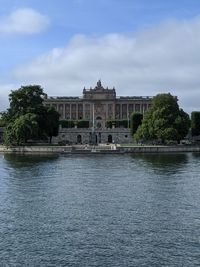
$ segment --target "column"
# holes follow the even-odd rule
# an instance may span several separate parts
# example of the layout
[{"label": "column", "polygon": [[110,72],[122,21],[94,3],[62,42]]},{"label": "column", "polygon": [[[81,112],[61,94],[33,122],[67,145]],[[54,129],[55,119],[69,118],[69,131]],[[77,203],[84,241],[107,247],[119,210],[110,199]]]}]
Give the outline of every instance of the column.
[{"label": "column", "polygon": [[122,104],[120,104],[120,118],[118,119],[122,119]]}]

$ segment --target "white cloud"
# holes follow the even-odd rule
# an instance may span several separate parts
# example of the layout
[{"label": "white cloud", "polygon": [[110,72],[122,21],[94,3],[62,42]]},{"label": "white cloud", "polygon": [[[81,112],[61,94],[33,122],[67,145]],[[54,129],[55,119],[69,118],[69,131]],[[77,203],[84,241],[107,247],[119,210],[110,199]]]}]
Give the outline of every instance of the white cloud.
[{"label": "white cloud", "polygon": [[39,57],[29,64],[22,66],[15,71],[16,78],[26,84],[34,83],[42,85],[47,93],[51,95],[81,95],[83,86],[89,87],[95,85],[97,79],[101,78],[103,85],[111,87],[115,85],[118,95],[154,95],[161,92],[170,92],[178,96],[180,100],[180,105],[189,112],[195,109],[200,110],[200,77],[199,73],[200,67],[200,18],[198,17],[189,21],[172,21],[146,30],[133,35],[111,34],[101,37],[89,37],[81,35],[76,36],[63,48],[56,48],[46,54]]},{"label": "white cloud", "polygon": [[48,17],[41,14],[33,9],[29,8],[21,8],[23,9],[18,9],[13,12],[9,15],[5,17],[0,18],[0,33],[6,33],[11,34],[9,33],[28,34],[32,34],[40,32],[44,30],[48,27],[49,23],[49,21]]}]

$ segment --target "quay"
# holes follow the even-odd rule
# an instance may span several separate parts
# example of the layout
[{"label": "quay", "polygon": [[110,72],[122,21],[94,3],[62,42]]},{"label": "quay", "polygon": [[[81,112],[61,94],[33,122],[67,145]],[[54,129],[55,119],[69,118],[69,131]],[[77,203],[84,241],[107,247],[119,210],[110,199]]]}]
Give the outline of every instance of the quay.
[{"label": "quay", "polygon": [[143,145],[133,145],[105,144],[101,144],[97,146],[91,145],[70,145],[62,146],[48,145],[20,146],[16,146],[8,147],[1,145],[0,148],[0,153],[26,153],[39,154],[43,153],[68,154],[114,154],[137,153],[175,153],[196,152],[200,152],[200,146],[194,145],[177,145],[173,146]]}]

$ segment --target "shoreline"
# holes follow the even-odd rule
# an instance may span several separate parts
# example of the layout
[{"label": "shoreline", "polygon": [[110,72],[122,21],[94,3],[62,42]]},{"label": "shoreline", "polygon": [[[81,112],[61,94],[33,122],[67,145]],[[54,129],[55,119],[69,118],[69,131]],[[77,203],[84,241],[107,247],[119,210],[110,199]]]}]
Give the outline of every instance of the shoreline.
[{"label": "shoreline", "polygon": [[32,154],[86,154],[117,154],[140,153],[175,153],[196,152],[196,153],[200,152],[200,146],[188,145],[165,146],[151,145],[125,145],[121,146],[112,144],[108,145],[101,144],[97,146],[85,145],[61,146],[40,145],[32,146],[18,146],[8,147],[1,145],[0,148],[0,153],[9,153]]}]

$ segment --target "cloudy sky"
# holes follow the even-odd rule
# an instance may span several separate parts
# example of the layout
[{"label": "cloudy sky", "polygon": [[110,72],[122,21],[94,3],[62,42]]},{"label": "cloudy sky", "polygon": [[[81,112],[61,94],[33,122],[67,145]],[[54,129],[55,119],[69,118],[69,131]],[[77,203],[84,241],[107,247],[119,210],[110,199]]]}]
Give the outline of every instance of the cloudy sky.
[{"label": "cloudy sky", "polygon": [[0,112],[8,107],[8,94],[22,85],[35,84],[40,84],[48,95],[55,96],[81,96],[83,87],[94,87],[99,78],[105,87],[115,87],[119,96],[134,95],[152,96],[158,93],[169,92],[178,96],[180,106],[189,113],[193,110],[200,110],[200,0],[65,0],[0,0]]}]

